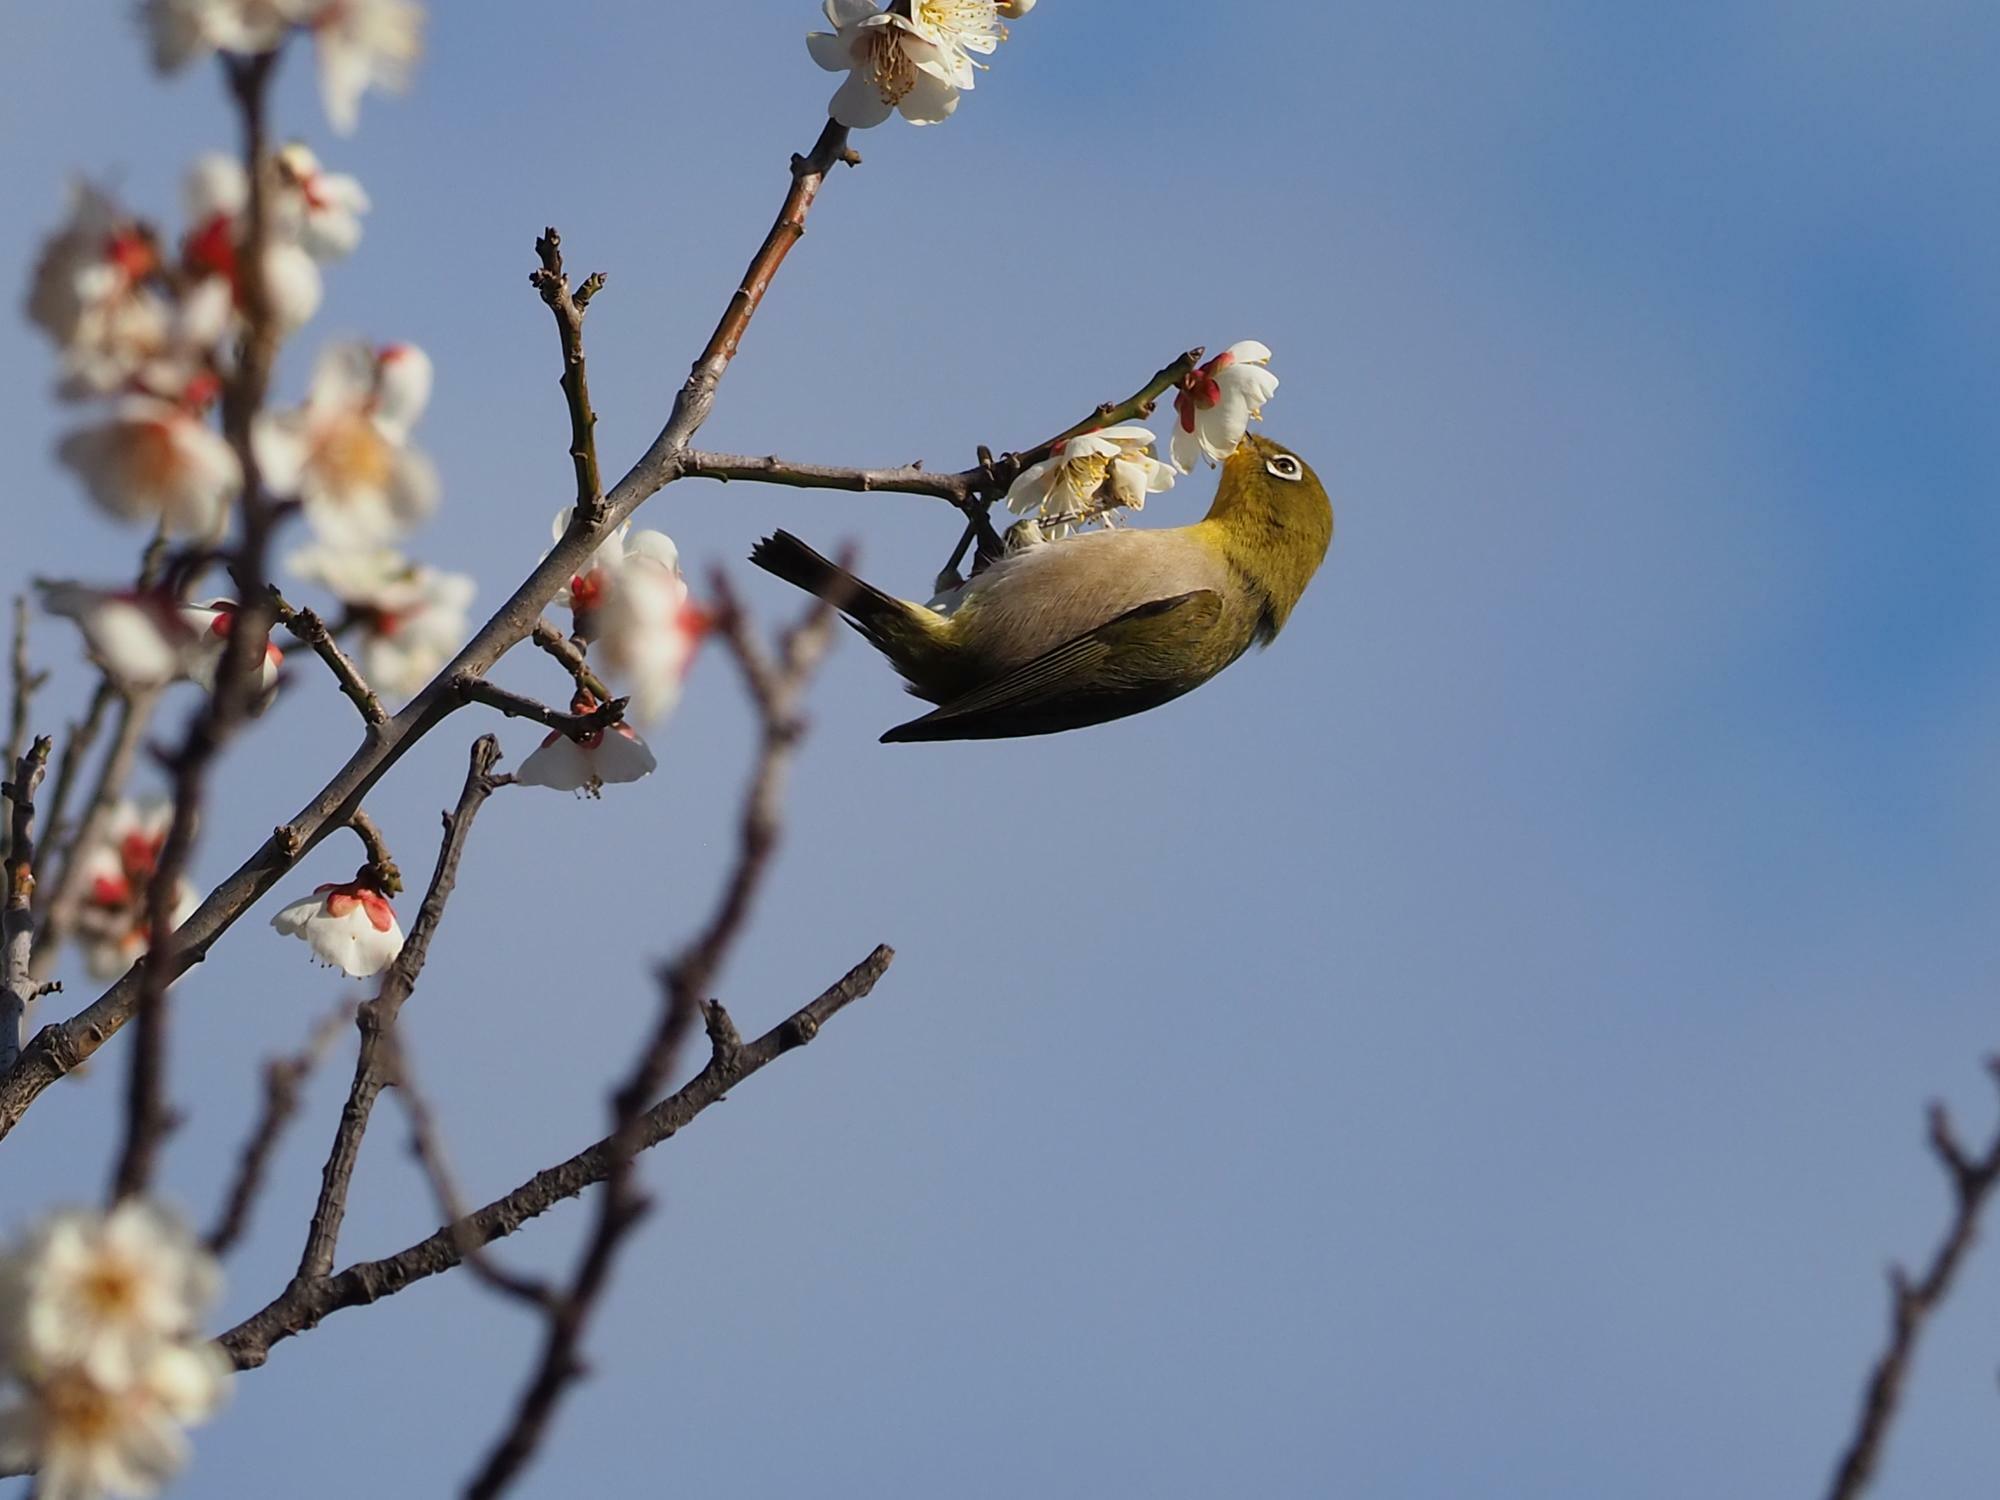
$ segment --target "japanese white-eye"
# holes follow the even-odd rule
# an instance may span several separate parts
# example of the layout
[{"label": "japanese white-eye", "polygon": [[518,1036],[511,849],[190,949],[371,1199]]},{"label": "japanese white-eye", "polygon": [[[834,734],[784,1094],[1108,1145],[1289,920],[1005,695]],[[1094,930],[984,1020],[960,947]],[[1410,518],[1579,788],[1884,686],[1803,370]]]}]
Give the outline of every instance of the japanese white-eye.
[{"label": "japanese white-eye", "polygon": [[1278,634],[1326,555],[1334,529],[1331,505],[1317,476],[1295,453],[1262,437],[1249,435],[1226,461],[1208,515],[1192,525],[1155,530],[1121,529],[1086,532],[1008,552],[935,608],[896,598],[868,584],[782,530],[755,545],[750,560],[779,577],[832,603],[904,676],[910,692],[940,707],[881,735],[884,742],[1008,737],[1059,732],[1138,713],[1186,693]]}]

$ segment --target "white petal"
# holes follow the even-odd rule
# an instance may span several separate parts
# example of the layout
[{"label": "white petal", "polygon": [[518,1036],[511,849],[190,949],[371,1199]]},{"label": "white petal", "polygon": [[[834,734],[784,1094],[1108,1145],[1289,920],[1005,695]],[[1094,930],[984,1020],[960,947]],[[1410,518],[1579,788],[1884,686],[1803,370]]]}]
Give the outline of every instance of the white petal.
[{"label": "white petal", "polygon": [[578,791],[587,787],[592,777],[589,757],[580,746],[558,731],[549,735],[539,747],[523,760],[514,777],[517,784],[550,788],[563,791]]},{"label": "white petal", "polygon": [[854,62],[850,42],[835,34],[820,32],[808,33],[807,41],[810,57],[823,69],[830,71],[842,71],[852,67]]},{"label": "white petal", "polygon": [[887,120],[893,111],[893,106],[882,98],[881,91],[875,87],[863,71],[857,70],[850,73],[847,79],[834,94],[829,104],[829,115],[838,123],[851,129],[871,128]]}]

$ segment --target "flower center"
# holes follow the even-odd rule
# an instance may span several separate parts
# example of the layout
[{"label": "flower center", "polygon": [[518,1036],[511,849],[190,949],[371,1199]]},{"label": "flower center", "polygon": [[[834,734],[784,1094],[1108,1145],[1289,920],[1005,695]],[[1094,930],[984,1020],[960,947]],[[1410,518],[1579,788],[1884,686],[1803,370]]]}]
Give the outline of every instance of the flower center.
[{"label": "flower center", "polygon": [[916,83],[917,71],[914,63],[904,48],[898,30],[890,25],[872,28],[864,42],[868,75],[885,104],[895,105],[908,95]]},{"label": "flower center", "polygon": [[316,464],[323,470],[330,487],[337,491],[379,493],[388,489],[394,466],[391,446],[371,422],[361,415],[344,415],[333,422],[319,439],[315,451]]},{"label": "flower center", "polygon": [[1066,484],[1079,509],[1088,509],[1106,480],[1113,455],[1103,454],[1092,454],[1070,459],[1065,464],[1064,473]]},{"label": "flower center", "polygon": [[79,1296],[92,1317],[109,1322],[129,1317],[138,1304],[141,1279],[129,1263],[113,1257],[106,1257],[98,1262],[79,1284]]}]

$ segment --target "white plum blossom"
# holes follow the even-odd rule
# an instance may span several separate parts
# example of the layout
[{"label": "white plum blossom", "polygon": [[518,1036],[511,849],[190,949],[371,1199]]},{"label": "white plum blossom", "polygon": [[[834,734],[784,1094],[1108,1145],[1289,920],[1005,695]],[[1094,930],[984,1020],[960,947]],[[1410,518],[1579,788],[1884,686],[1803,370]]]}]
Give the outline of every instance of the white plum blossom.
[{"label": "white plum blossom", "polygon": [[279,44],[288,28],[297,21],[301,0],[144,0],[140,16],[150,39],[155,67],[162,72],[173,72],[216,50],[248,55],[271,51]]},{"label": "white plum blossom", "polygon": [[311,897],[290,904],[273,916],[272,925],[280,933],[304,939],[322,962],[354,978],[369,978],[390,966],[402,949],[404,936],[386,894],[362,873],[350,882],[318,886]]},{"label": "white plum blossom", "polygon": [[96,1385],[121,1390],[140,1381],[149,1356],[158,1345],[195,1337],[221,1289],[215,1261],[176,1217],[143,1200],[127,1199],[107,1213],[77,1209],[55,1212],[29,1231],[22,1244],[0,1259],[0,1355],[9,1369],[32,1373],[73,1366]]},{"label": "white plum blossom", "polygon": [[1267,367],[1273,352],[1264,344],[1253,340],[1239,342],[1188,374],[1175,398],[1176,423],[1170,451],[1174,466],[1191,474],[1197,455],[1206,455],[1211,463],[1218,463],[1234,452],[1243,439],[1249,422],[1260,418],[1263,405],[1277,389],[1279,380]]},{"label": "white plum blossom", "polygon": [[[88,975],[101,983],[121,977],[150,950],[151,926],[147,902],[142,893],[139,899],[114,906],[100,904],[94,898],[87,901],[78,919],[78,937]],[[169,930],[178,929],[198,909],[199,895],[191,880],[184,876],[177,878],[168,919]]]},{"label": "white plum blossom", "polygon": [[[184,191],[189,225],[182,247],[182,267],[197,289],[217,298],[226,289],[225,307],[240,307],[243,297],[238,260],[248,202],[248,179],[239,161],[219,153],[208,153],[197,159],[188,176]],[[274,321],[280,334],[290,334],[304,325],[317,312],[324,288],[313,254],[284,231],[300,227],[279,216],[264,251],[264,283]]]},{"label": "white plum blossom", "polygon": [[312,150],[296,141],[279,150],[273,159],[278,188],[275,205],[278,228],[319,262],[347,257],[358,245],[362,235],[360,217],[372,206],[364,189],[354,176],[324,171]]},{"label": "white plum blossom", "polygon": [[76,621],[92,659],[125,689],[140,690],[161,687],[186,675],[194,637],[175,594],[165,589],[102,590],[69,580],[45,580],[38,584],[44,610]]},{"label": "white plum blossom", "polygon": [[[559,731],[552,731],[538,748],[525,759],[514,777],[517,784],[552,788],[597,797],[604,785],[634,782],[650,774],[658,764],[648,744],[628,725],[620,722],[576,740]],[[586,714],[598,705],[588,694],[580,694],[572,703],[573,713]]]},{"label": "white plum blossom", "polygon": [[[214,692],[217,677],[241,608],[235,600],[219,598],[204,603],[182,607],[180,614],[191,637],[191,645],[187,655],[187,674],[207,691]],[[276,683],[285,654],[267,635],[260,665],[259,692],[268,692]]]},{"label": "white plum blossom", "polygon": [[974,57],[992,54],[1009,33],[999,20],[1000,10],[994,0],[915,0],[911,7],[911,20],[919,35],[941,47],[949,60],[954,86],[968,91],[974,86],[974,70],[986,67]]},{"label": "white plum blossom", "polygon": [[209,1419],[226,1400],[232,1370],[228,1357],[213,1344],[165,1343],[150,1350],[133,1382],[119,1387],[101,1386],[77,1367],[65,1367],[25,1381],[14,1403],[0,1408],[0,1473],[36,1473],[38,1500],[97,1500],[104,1496],[141,1497],[154,1495],[183,1468],[191,1451],[183,1429]]},{"label": "white plum blossom", "polygon": [[334,130],[349,135],[357,128],[360,97],[371,87],[403,91],[423,47],[424,10],[412,0],[291,0],[314,37],[322,102]]},{"label": "white plum blossom", "polygon": [[121,519],[158,521],[171,532],[200,539],[212,538],[220,532],[228,507],[242,487],[241,467],[232,446],[183,407],[145,395],[121,398],[109,418],[71,432],[58,444],[59,459],[78,474],[95,503]]},{"label": "white plum blossom", "polygon": [[1035,540],[1056,540],[1093,521],[1114,525],[1113,514],[1117,509],[1142,510],[1147,496],[1172,487],[1175,471],[1152,454],[1158,440],[1150,430],[1138,424],[1122,424],[1079,434],[1055,445],[1049,457],[1023,471],[1008,491],[1007,504],[1015,514],[1032,515],[1039,524]]},{"label": "white plum blossom", "polygon": [[171,301],[157,288],[163,261],[153,230],[129,216],[109,194],[85,182],[73,188],[68,220],[43,243],[32,277],[27,305],[28,318],[48,335],[62,353],[61,393],[68,396],[108,394],[123,388],[137,370],[168,342],[174,319]]},{"label": "white plum blossom", "polygon": [[825,0],[825,15],[835,31],[809,33],[807,40],[812,59],[827,71],[847,71],[849,76],[830,101],[829,114],[837,123],[854,129],[879,125],[897,111],[914,124],[934,124],[950,116],[957,107],[959,91],[972,87],[972,67],[963,49],[947,45],[935,29],[928,35],[911,19],[878,10],[871,0]]},{"label": "white plum blossom", "polygon": [[[637,716],[650,722],[674,706],[697,648],[710,623],[706,614],[691,602],[672,538],[653,530],[631,531],[628,523],[619,527],[599,548],[584,571],[572,576],[558,597],[573,611],[575,633],[595,643],[607,668],[629,688]],[[553,533],[559,539],[568,527],[571,511],[567,508],[555,518]]]},{"label": "white plum blossom", "polygon": [[276,493],[297,495],[318,538],[329,546],[362,549],[380,547],[427,517],[436,506],[439,486],[434,468],[423,454],[408,446],[408,435],[429,396],[429,359],[412,345],[393,345],[378,352],[360,342],[331,346],[319,359],[305,405],[295,411],[262,417],[253,437],[264,478]]}]

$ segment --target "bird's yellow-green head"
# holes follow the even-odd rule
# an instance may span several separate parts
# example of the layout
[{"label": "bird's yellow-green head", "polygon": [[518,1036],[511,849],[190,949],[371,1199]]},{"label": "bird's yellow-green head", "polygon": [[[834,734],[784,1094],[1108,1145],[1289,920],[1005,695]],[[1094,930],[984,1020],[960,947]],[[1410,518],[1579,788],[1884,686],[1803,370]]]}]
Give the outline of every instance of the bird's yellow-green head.
[{"label": "bird's yellow-green head", "polygon": [[1335,525],[1328,495],[1314,471],[1291,450],[1261,435],[1249,435],[1224,462],[1217,493],[1202,526],[1214,538],[1244,581],[1264,597],[1256,636],[1267,643],[1280,630],[1325,557]]}]

